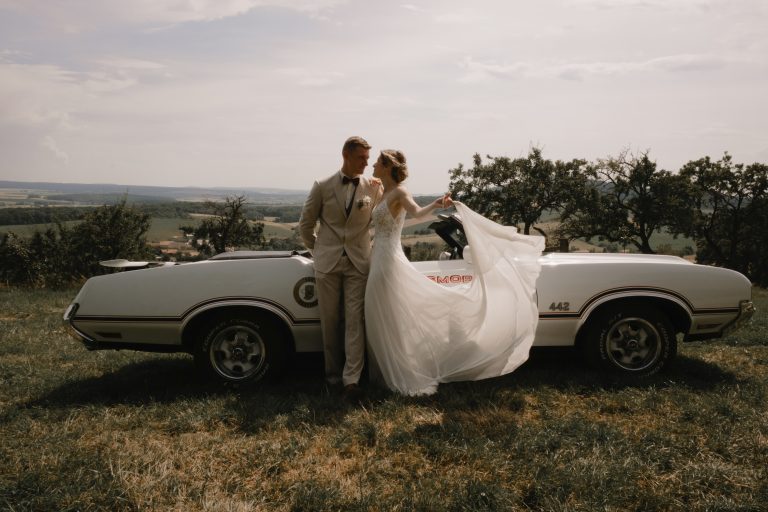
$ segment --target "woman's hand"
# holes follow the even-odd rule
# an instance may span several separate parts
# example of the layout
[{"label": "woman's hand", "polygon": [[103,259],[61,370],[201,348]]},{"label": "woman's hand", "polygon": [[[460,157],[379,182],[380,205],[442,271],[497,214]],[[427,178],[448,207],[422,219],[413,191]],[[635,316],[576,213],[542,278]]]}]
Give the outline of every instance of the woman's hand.
[{"label": "woman's hand", "polygon": [[450,192],[446,192],[443,197],[436,200],[433,204],[435,208],[448,208],[453,205],[453,201],[450,196]]}]

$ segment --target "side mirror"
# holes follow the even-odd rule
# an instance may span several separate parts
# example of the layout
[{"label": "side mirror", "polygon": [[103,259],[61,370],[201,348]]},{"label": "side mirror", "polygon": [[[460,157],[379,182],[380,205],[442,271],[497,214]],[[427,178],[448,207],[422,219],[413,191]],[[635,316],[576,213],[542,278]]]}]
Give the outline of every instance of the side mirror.
[{"label": "side mirror", "polygon": [[468,264],[472,264],[472,257],[470,247],[471,246],[467,245],[463,248],[463,258]]}]

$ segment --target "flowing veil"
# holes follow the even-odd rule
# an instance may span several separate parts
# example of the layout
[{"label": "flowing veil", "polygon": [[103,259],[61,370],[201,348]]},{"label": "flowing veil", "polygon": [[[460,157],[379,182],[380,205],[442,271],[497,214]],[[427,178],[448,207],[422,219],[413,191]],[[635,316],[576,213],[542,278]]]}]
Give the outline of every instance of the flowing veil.
[{"label": "flowing veil", "polygon": [[455,202],[470,247],[465,252],[474,278],[466,285],[447,287],[425,278],[407,259],[401,250],[400,237],[405,214],[394,220],[386,206],[379,205],[374,212],[375,236],[365,303],[369,350],[387,386],[402,393],[412,395],[433,393],[439,383],[463,380],[477,380],[510,373],[526,360],[533,340],[538,319],[535,291],[535,283],[540,270],[538,259],[544,247],[543,237],[522,235],[513,227],[502,226],[478,214],[460,202]]}]

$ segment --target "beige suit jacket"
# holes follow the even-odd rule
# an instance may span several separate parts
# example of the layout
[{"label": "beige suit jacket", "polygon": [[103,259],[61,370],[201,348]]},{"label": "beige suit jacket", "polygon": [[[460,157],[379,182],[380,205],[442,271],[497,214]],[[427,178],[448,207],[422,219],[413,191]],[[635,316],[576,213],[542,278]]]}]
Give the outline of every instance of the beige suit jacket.
[{"label": "beige suit jacket", "polygon": [[[300,235],[305,245],[313,254],[316,270],[325,273],[331,272],[345,252],[355,268],[364,274],[368,273],[371,247],[370,228],[372,210],[378,204],[383,192],[383,187],[367,177],[361,175],[359,184],[352,200],[352,206],[348,217],[345,210],[346,188],[338,171],[328,178],[315,182],[305,202],[299,224]],[[315,226],[319,220],[320,225],[315,235]]]}]

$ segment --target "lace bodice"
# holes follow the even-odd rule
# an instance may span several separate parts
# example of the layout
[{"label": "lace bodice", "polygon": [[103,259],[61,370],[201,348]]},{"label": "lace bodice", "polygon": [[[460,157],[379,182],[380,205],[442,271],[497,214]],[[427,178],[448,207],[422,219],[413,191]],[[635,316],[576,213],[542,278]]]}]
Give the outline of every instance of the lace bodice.
[{"label": "lace bodice", "polygon": [[378,244],[395,245],[400,248],[401,232],[404,224],[405,214],[405,210],[402,210],[396,219],[391,216],[386,200],[382,200],[376,207],[372,213],[373,226],[375,231],[374,236],[374,247]]}]

